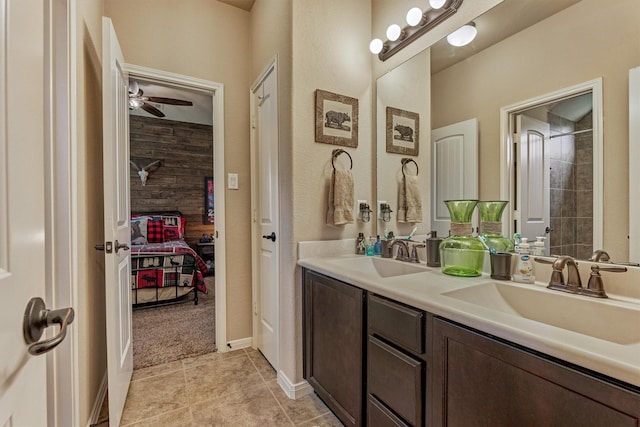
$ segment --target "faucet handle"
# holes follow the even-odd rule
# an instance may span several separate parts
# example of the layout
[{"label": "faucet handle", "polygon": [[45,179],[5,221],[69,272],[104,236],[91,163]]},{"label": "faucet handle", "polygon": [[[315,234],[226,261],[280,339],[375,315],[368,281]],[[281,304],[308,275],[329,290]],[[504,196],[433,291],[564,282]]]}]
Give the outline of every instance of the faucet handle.
[{"label": "faucet handle", "polygon": [[553,268],[550,280],[547,288],[555,289],[559,289],[563,290],[565,287],[564,275],[563,271],[564,267],[564,262],[561,264],[557,264],[558,259],[548,260],[550,259],[534,257],[534,261],[543,264],[549,264],[553,265]]},{"label": "faucet handle", "polygon": [[600,271],[615,272],[627,272],[627,267],[617,266],[613,267],[607,266],[606,267],[595,264],[591,266],[591,272],[589,281],[587,287],[587,289],[583,289],[581,293],[591,296],[601,298],[608,298],[604,289],[604,285]]},{"label": "faucet handle", "polygon": [[426,244],[413,244],[411,250],[410,261],[414,263],[419,263],[419,257],[417,252],[417,248],[426,248]]}]

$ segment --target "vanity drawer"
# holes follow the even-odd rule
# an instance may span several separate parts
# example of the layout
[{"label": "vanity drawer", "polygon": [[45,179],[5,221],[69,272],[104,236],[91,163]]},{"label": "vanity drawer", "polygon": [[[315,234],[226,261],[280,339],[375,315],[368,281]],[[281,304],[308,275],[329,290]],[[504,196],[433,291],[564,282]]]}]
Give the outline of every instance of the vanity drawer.
[{"label": "vanity drawer", "polygon": [[376,338],[369,335],[368,346],[368,393],[383,403],[412,426],[421,426],[423,417],[424,385],[424,362],[400,351]]},{"label": "vanity drawer", "polygon": [[373,396],[369,396],[367,403],[367,427],[409,427],[409,425],[407,424],[394,414]]},{"label": "vanity drawer", "polygon": [[372,335],[377,335],[386,339],[404,348],[417,354],[423,354],[425,350],[424,345],[425,334],[424,327],[425,316],[423,311],[419,310],[370,294],[369,296],[368,311],[369,333]]}]

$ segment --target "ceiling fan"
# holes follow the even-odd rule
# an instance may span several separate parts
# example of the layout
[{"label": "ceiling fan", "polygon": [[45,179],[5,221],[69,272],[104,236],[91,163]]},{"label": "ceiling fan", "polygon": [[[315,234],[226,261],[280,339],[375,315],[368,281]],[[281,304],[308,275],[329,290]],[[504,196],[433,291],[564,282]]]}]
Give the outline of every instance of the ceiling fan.
[{"label": "ceiling fan", "polygon": [[129,105],[129,109],[136,109],[140,108],[157,117],[165,117],[164,113],[149,103],[150,102],[173,105],[180,106],[192,106],[194,102],[183,100],[163,97],[145,96],[143,91],[139,87],[138,82],[131,80],[128,87],[129,97],[128,103]]}]

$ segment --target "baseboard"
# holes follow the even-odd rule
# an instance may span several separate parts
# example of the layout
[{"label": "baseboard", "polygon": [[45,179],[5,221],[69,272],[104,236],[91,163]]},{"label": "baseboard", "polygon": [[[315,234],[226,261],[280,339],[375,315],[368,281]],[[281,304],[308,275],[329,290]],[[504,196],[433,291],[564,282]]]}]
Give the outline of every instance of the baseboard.
[{"label": "baseboard", "polygon": [[283,371],[279,371],[277,375],[277,381],[280,386],[290,399],[297,399],[309,394],[313,393],[313,389],[307,381],[303,381],[293,384],[289,379],[284,373]]},{"label": "baseboard", "polygon": [[[103,403],[107,394],[108,390],[108,375],[106,370],[92,408],[87,426],[88,427],[98,426],[99,418]],[[108,425],[105,422],[104,425]]]},{"label": "baseboard", "polygon": [[218,349],[219,352],[223,352],[241,349],[251,347],[252,343],[252,337],[247,337],[249,338],[245,338],[237,340],[228,341],[225,348],[223,349]]}]

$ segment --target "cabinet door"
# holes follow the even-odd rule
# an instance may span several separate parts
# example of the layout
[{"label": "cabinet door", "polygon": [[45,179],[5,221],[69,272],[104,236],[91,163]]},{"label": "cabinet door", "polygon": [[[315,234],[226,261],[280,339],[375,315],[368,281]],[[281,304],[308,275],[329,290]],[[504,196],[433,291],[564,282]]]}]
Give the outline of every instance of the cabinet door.
[{"label": "cabinet door", "polygon": [[363,400],[364,388],[363,384],[364,312],[364,291],[333,279],[305,270],[304,277],[304,358],[305,362],[304,375],[318,395],[346,426],[361,426],[363,422]]},{"label": "cabinet door", "polygon": [[568,427],[637,426],[640,419],[640,395],[503,342],[461,327],[440,319],[433,319],[433,399],[431,400],[434,426],[464,427],[481,426],[564,426]]}]

